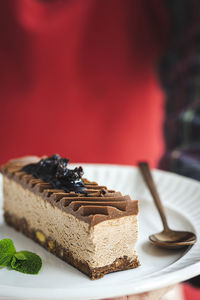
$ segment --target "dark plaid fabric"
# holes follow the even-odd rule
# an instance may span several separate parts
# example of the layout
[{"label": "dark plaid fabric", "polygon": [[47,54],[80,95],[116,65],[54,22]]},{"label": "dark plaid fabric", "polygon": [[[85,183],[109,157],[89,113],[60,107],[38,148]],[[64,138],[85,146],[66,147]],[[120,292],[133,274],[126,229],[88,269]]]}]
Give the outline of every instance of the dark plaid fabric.
[{"label": "dark plaid fabric", "polygon": [[164,128],[164,132],[166,144],[166,153],[160,162],[160,168],[174,172],[200,180],[200,0],[166,0],[166,5],[169,13],[170,21],[170,37],[169,48],[161,60],[159,66],[159,72],[161,83],[166,94],[166,118]]},{"label": "dark plaid fabric", "polygon": [[[170,47],[161,60],[159,67],[159,73],[162,85],[166,94],[166,116],[164,128],[164,132],[166,144],[166,153],[160,162],[160,168],[181,174],[195,179],[200,180],[200,0],[166,0],[167,8],[169,12],[171,27],[171,34]],[[196,287],[200,287],[200,276],[189,279],[189,283]]]}]

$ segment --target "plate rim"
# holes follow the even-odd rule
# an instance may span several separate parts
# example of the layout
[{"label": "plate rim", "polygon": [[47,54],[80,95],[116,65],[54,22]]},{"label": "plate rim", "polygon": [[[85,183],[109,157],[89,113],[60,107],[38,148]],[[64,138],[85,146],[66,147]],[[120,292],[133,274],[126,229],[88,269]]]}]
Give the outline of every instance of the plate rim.
[{"label": "plate rim", "polygon": [[[96,287],[89,287],[79,288],[79,293],[81,294],[81,298],[76,293],[74,288],[69,289],[57,288],[52,289],[44,288],[37,288],[23,287],[0,285],[0,296],[7,297],[13,297],[17,299],[26,299],[28,298],[23,296],[28,292],[32,299],[56,299],[72,299],[96,299],[112,297],[118,297],[126,295],[137,294],[145,292],[151,291],[173,285],[181,282],[187,280],[192,277],[189,275],[189,271],[192,276],[198,276],[200,272],[200,261],[185,268],[172,273],[173,277],[169,279],[168,272],[165,276],[159,277],[159,282],[156,277],[152,279],[148,283],[146,279],[143,282],[144,288],[130,286],[130,283],[125,284],[119,287],[115,287],[115,291],[113,293],[113,285],[106,289],[106,297],[105,292],[101,292],[101,290],[98,290],[98,295],[95,295]],[[66,291],[70,293],[70,298],[66,295]],[[181,272],[181,281],[178,276]],[[184,274],[182,273],[184,269]],[[92,288],[92,294],[91,292]]]}]

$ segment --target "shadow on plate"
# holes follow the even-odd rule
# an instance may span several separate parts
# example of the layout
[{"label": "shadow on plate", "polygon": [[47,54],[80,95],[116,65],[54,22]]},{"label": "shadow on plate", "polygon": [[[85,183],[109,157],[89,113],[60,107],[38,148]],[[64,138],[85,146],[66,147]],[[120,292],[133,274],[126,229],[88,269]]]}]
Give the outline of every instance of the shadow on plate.
[{"label": "shadow on plate", "polygon": [[142,250],[147,254],[151,256],[158,257],[166,257],[170,255],[179,254],[179,258],[183,256],[188,252],[191,247],[190,247],[183,249],[173,249],[173,250],[161,248],[154,245],[149,241],[145,242],[144,242],[141,247],[142,247]]}]

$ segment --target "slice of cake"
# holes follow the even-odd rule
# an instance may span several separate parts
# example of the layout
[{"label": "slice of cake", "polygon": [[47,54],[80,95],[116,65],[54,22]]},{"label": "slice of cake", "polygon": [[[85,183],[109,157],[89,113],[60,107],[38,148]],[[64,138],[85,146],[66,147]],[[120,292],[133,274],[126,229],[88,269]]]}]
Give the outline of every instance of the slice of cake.
[{"label": "slice of cake", "polygon": [[115,192],[86,179],[82,179],[83,171],[81,167],[73,169],[68,169],[68,160],[55,155],[51,157],[40,159],[37,157],[27,157],[10,161],[2,167],[3,181],[4,207],[4,215],[6,223],[20,231],[44,247],[49,251],[86,274],[92,279],[102,278],[105,274],[116,271],[129,269],[138,267],[139,263],[135,248],[138,235],[138,201],[131,200],[129,196],[124,196],[119,192]]}]

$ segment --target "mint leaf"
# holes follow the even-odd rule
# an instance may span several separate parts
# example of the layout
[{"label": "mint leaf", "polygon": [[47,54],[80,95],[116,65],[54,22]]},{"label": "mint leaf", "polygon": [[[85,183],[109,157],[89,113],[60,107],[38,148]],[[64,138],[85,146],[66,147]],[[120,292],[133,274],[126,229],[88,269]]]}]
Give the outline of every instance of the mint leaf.
[{"label": "mint leaf", "polygon": [[19,260],[26,260],[27,258],[25,254],[24,255],[23,251],[21,251],[16,253],[15,254],[15,258]]},{"label": "mint leaf", "polygon": [[0,241],[0,254],[7,253],[7,254],[11,254],[11,255],[15,254],[16,250],[14,245],[11,239],[3,239],[1,240]]},{"label": "mint leaf", "polygon": [[0,267],[4,267],[8,266],[12,258],[16,251],[16,250],[13,243],[11,239],[4,239],[0,240]]},{"label": "mint leaf", "polygon": [[4,267],[8,266],[13,256],[11,255],[0,255],[0,267]]},{"label": "mint leaf", "polygon": [[42,261],[40,257],[34,253],[27,251],[20,251],[13,256],[11,263],[11,268],[23,273],[30,274],[38,274],[38,273],[40,270],[42,265]]}]

